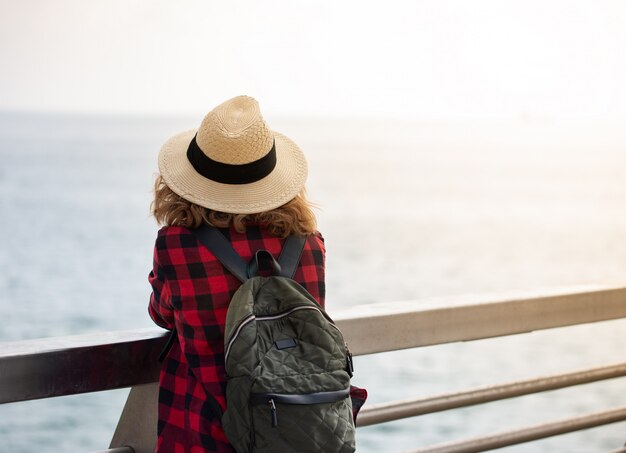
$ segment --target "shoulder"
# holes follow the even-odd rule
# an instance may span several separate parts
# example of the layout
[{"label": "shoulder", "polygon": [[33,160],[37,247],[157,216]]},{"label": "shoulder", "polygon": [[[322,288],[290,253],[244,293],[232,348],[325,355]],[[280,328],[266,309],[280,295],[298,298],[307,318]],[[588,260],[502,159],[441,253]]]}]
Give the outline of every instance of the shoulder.
[{"label": "shoulder", "polygon": [[159,237],[160,236],[164,236],[171,235],[184,234],[192,231],[187,228],[179,226],[162,226],[158,232]]},{"label": "shoulder", "polygon": [[173,226],[165,226],[158,231],[155,246],[157,250],[164,250],[174,248],[182,248],[192,246],[196,246],[197,242],[195,236],[191,230],[185,227]]},{"label": "shoulder", "polygon": [[157,235],[159,238],[164,237],[170,237],[193,234],[191,230],[187,228],[179,226],[164,226],[158,231]]},{"label": "shoulder", "polygon": [[308,236],[305,245],[302,256],[302,259],[305,261],[311,260],[317,265],[323,265],[325,260],[326,250],[324,240],[322,234],[316,231],[315,233]]},{"label": "shoulder", "polygon": [[316,231],[316,232],[309,236],[308,241],[310,247],[319,249],[325,252],[325,241],[323,236],[320,231]]}]

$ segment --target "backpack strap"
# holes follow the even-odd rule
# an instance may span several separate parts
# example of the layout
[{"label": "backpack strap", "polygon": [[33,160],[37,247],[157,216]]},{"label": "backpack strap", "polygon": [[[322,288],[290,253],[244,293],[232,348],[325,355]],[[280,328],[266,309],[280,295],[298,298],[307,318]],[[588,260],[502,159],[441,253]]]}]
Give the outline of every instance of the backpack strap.
[{"label": "backpack strap", "polygon": [[290,235],[286,240],[284,244],[280,255],[278,259],[278,263],[281,269],[280,275],[289,278],[293,278],[299,263],[307,238],[306,236],[302,236]]},{"label": "backpack strap", "polygon": [[199,241],[209,249],[218,259],[224,267],[225,267],[243,283],[248,279],[247,264],[234,249],[228,239],[216,228],[205,224],[193,231]]},{"label": "backpack strap", "polygon": [[[205,224],[193,231],[199,241],[209,249],[227,269],[237,277],[240,281],[244,282],[251,276],[256,274],[259,270],[248,265],[234,249],[228,239],[216,228]],[[293,278],[301,257],[306,241],[306,236],[302,236],[290,235],[285,241],[278,260],[278,265],[279,275],[290,278]],[[253,261],[258,261],[258,252],[257,252]]]}]

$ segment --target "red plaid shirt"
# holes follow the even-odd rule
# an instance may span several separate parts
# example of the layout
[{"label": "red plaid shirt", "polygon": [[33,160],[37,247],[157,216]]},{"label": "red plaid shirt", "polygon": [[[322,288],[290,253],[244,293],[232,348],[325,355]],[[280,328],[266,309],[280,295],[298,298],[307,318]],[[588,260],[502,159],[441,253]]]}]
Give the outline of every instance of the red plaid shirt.
[{"label": "red plaid shirt", "polygon": [[[159,231],[154,250],[154,267],[148,278],[153,289],[149,305],[149,314],[156,324],[167,329],[177,328],[177,340],[165,358],[160,375],[157,452],[178,453],[233,452],[219,421],[214,415],[206,401],[206,392],[214,396],[224,410],[226,378],[224,363],[224,333],[227,308],[232,297],[242,283],[221,265],[215,256],[199,242],[191,231],[182,227],[164,227]],[[323,307],[325,293],[324,272],[325,250],[322,236],[318,233],[308,238],[294,277]],[[248,262],[256,250],[265,249],[278,258],[284,240],[273,236],[258,226],[249,226],[243,235],[232,229],[223,231],[242,258]]]}]

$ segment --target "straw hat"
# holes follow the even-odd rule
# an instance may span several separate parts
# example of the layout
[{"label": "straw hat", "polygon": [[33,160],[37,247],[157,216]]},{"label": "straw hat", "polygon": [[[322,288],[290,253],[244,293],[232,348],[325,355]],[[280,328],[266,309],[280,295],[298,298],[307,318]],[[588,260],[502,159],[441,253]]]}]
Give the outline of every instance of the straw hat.
[{"label": "straw hat", "polygon": [[186,131],[171,138],[163,145],[159,154],[159,172],[170,189],[188,201],[213,210],[238,214],[249,214],[263,212],[279,207],[294,198],[304,186],[307,175],[307,164],[303,153],[295,143],[285,136],[269,129],[262,117],[256,100],[247,96],[238,96],[223,103],[207,114],[198,129]]}]

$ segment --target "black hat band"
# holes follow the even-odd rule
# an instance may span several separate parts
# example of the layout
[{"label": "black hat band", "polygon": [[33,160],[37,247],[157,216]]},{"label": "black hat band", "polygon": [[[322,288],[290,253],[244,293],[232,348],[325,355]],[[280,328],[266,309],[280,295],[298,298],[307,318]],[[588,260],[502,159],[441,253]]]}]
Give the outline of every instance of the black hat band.
[{"label": "black hat band", "polygon": [[199,147],[196,140],[196,136],[194,136],[189,145],[187,152],[187,158],[195,170],[204,177],[213,181],[226,184],[249,184],[261,180],[270,174],[274,169],[276,165],[276,157],[275,140],[270,150],[266,155],[255,161],[244,164],[228,164],[216,161],[207,156]]}]

